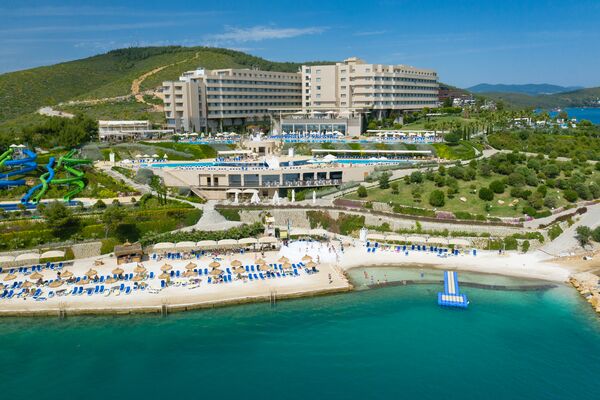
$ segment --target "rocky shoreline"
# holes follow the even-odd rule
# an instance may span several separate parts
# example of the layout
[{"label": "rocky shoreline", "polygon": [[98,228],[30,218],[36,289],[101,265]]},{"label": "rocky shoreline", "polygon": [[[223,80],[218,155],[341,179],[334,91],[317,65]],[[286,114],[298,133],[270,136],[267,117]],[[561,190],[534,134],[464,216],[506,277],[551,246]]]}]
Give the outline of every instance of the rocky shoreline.
[{"label": "rocky shoreline", "polygon": [[570,282],[593,308],[600,315],[600,277],[590,272],[580,272],[572,275],[569,280]]}]

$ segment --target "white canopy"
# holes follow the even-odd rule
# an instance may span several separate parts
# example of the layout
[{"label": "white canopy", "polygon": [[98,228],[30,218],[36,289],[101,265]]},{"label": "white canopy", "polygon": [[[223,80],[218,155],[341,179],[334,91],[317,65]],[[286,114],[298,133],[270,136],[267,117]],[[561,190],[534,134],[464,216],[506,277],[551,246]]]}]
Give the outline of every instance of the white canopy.
[{"label": "white canopy", "polygon": [[254,244],[258,243],[258,239],[254,238],[243,238],[238,241],[238,243],[241,245],[250,244]]},{"label": "white canopy", "polygon": [[13,256],[0,256],[0,263],[4,263],[13,262],[15,259],[15,257]]},{"label": "white canopy", "polygon": [[42,259],[53,258],[64,258],[65,256],[65,252],[60,250],[50,250],[52,251],[47,251],[41,254],[40,258]]},{"label": "white canopy", "polygon": [[192,249],[196,247],[196,243],[191,241],[183,241],[175,244],[175,248],[180,249]]},{"label": "white canopy", "polygon": [[427,239],[427,243],[434,244],[448,245],[448,239],[441,237],[431,237]]},{"label": "white canopy", "polygon": [[153,246],[153,250],[163,250],[175,248],[175,244],[171,242],[159,242]]},{"label": "white canopy", "polygon": [[273,243],[277,243],[277,238],[270,236],[265,236],[267,237],[262,237],[258,239],[258,243],[266,244]]},{"label": "white canopy", "polygon": [[26,261],[35,260],[35,261],[39,260],[40,256],[39,254],[33,253],[24,253],[19,255],[18,254],[15,258],[15,261]]},{"label": "white canopy", "polygon": [[203,248],[213,248],[217,246],[217,242],[213,240],[204,240],[196,243],[196,247]]},{"label": "white canopy", "polygon": [[217,242],[217,245],[220,247],[236,246],[238,245],[238,241],[234,239],[222,239]]},{"label": "white canopy", "polygon": [[449,240],[449,244],[451,245],[460,246],[470,246],[471,243],[468,240],[464,239],[454,238]]},{"label": "white canopy", "polygon": [[386,241],[401,242],[407,241],[405,236],[397,235],[387,235],[386,237]]},{"label": "white canopy", "polygon": [[311,234],[309,235],[321,236],[325,236],[329,233],[327,230],[320,228],[314,228],[316,229],[311,229],[309,233]]},{"label": "white canopy", "polygon": [[427,243],[427,239],[423,237],[417,236],[408,236],[406,240],[407,242],[414,243]]},{"label": "white canopy", "polygon": [[375,233],[370,233],[368,234],[367,235],[367,240],[378,240],[383,241],[385,240],[385,236],[383,234]]}]

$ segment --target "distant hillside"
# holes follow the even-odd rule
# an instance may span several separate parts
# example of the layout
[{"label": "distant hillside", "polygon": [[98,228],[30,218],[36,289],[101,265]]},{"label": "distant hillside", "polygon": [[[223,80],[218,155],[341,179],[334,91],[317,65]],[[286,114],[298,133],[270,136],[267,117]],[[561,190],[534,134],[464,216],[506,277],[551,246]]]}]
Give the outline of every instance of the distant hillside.
[{"label": "distant hillside", "polygon": [[532,96],[520,93],[478,93],[480,96],[494,100],[502,100],[509,106],[515,108],[523,108],[532,107],[536,108],[577,107],[600,107],[600,87],[576,90],[574,91],[549,95],[540,95]]},{"label": "distant hillside", "polygon": [[79,60],[3,74],[0,75],[0,123],[36,111],[39,107],[75,99],[90,99],[120,96],[129,94],[132,81],[144,73],[163,66],[171,65],[143,82],[142,89],[156,87],[164,80],[175,79],[184,71],[201,66],[209,69],[222,68],[246,68],[255,67],[265,70],[273,70],[287,72],[297,71],[301,63],[274,62],[233,50],[216,48],[168,46],[162,47],[131,48],[114,50],[107,53]]},{"label": "distant hillside", "polygon": [[575,86],[568,87],[550,84],[491,84],[483,83],[468,88],[469,91],[475,93],[518,93],[532,95],[543,95],[554,94],[573,91],[583,89],[583,87]]}]

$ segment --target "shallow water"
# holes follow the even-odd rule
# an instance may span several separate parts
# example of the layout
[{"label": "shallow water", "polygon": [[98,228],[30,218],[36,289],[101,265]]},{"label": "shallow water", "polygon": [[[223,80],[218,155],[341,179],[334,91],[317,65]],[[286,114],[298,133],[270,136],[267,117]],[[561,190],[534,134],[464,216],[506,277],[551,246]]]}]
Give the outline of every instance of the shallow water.
[{"label": "shallow water", "polygon": [[[72,398],[79,395],[87,399],[122,398],[278,398],[289,399],[324,398],[363,399],[367,398],[472,399],[572,399],[600,397],[600,321],[574,290],[564,286],[542,292],[511,292],[464,288],[472,303],[468,310],[441,309],[436,303],[437,285],[413,285],[370,290],[325,297],[279,302],[276,308],[258,304],[176,314],[163,318],[155,316],[99,317],[70,317],[62,321],[55,319],[0,319],[0,392],[4,398],[33,396],[37,399]],[[376,276],[387,275],[388,280],[420,277],[420,270],[392,268],[367,270]],[[500,283],[496,277],[459,273],[460,280]],[[354,270],[350,273],[360,286],[366,282],[363,270]],[[424,270],[425,278],[441,279],[441,271]],[[522,280],[502,278],[503,284],[523,284]]]}]

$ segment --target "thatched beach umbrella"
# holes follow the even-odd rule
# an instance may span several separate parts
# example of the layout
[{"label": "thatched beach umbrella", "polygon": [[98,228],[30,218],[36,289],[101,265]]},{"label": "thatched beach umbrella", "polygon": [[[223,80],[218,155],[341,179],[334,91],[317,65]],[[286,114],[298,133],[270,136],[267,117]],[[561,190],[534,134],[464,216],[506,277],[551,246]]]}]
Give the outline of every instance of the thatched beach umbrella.
[{"label": "thatched beach umbrella", "polygon": [[170,279],[170,275],[167,272],[163,272],[160,276],[159,274],[159,279],[163,280],[167,280]]},{"label": "thatched beach umbrella", "polygon": [[140,274],[136,275],[131,279],[133,280],[131,281],[138,282],[144,279],[144,276]]},{"label": "thatched beach umbrella", "polygon": [[223,273],[223,271],[219,269],[215,268],[212,272],[211,270],[211,275],[216,276],[222,275]]},{"label": "thatched beach umbrella", "polygon": [[61,280],[55,280],[49,284],[49,287],[54,288],[60,287],[64,282]]},{"label": "thatched beach umbrella", "polygon": [[142,274],[146,272],[147,270],[143,265],[139,264],[134,268],[134,272],[138,274]]},{"label": "thatched beach umbrella", "polygon": [[120,275],[124,273],[124,270],[122,268],[118,267],[114,269],[113,268],[112,273],[115,275]]},{"label": "thatched beach umbrella", "polygon": [[117,282],[117,279],[111,277],[107,279],[106,279],[105,283],[110,284]]},{"label": "thatched beach umbrella", "polygon": [[89,283],[89,280],[87,279],[83,279],[81,280],[75,284],[79,285],[85,285]]},{"label": "thatched beach umbrella", "polygon": [[316,263],[311,261],[312,262],[310,262],[305,266],[308,268],[313,268],[317,266],[317,264]]},{"label": "thatched beach umbrella", "polygon": [[62,272],[60,276],[62,277],[60,278],[69,278],[73,276],[73,273],[67,270],[66,270]]},{"label": "thatched beach umbrella", "polygon": [[239,267],[243,265],[242,262],[236,259],[231,262],[231,266],[235,267]]},{"label": "thatched beach umbrella", "polygon": [[312,257],[308,255],[305,255],[302,259],[302,261],[306,262],[308,261],[312,261]]},{"label": "thatched beach umbrella", "polygon": [[292,266],[289,262],[285,262],[284,264],[283,262],[282,268],[285,269],[291,269],[292,267]]},{"label": "thatched beach umbrella", "polygon": [[189,262],[191,263],[188,263],[185,267],[186,270],[192,270],[198,267],[197,266],[195,263]]},{"label": "thatched beach umbrella", "polygon": [[35,285],[34,284],[34,283],[30,281],[25,281],[22,285],[21,287],[24,288],[29,288]]},{"label": "thatched beach umbrella", "polygon": [[36,281],[40,279],[43,279],[43,275],[38,272],[35,272],[31,274],[30,277],[31,280],[35,280]]},{"label": "thatched beach umbrella", "polygon": [[258,264],[265,264],[266,262],[264,259],[260,258],[255,262]]},{"label": "thatched beach umbrella", "polygon": [[164,265],[160,267],[161,271],[166,272],[172,270],[173,268],[172,266],[168,264],[164,264]]},{"label": "thatched beach umbrella", "polygon": [[235,271],[237,274],[241,274],[246,273],[246,270],[241,266],[240,266],[236,268]]},{"label": "thatched beach umbrella", "polygon": [[90,277],[90,278],[98,275],[97,271],[91,268],[86,272],[86,276]]},{"label": "thatched beach umbrella", "polygon": [[283,263],[289,263],[289,259],[287,257],[283,256],[280,258],[279,258],[278,262]]},{"label": "thatched beach umbrella", "polygon": [[215,261],[211,262],[208,266],[211,268],[217,268],[222,264],[218,263],[220,262]]},{"label": "thatched beach umbrella", "polygon": [[186,271],[183,274],[183,276],[188,278],[195,277],[197,276],[197,272],[191,269]]},{"label": "thatched beach umbrella", "polygon": [[4,281],[8,281],[16,279],[16,275],[14,274],[8,273],[10,274],[8,274],[4,277]]}]

